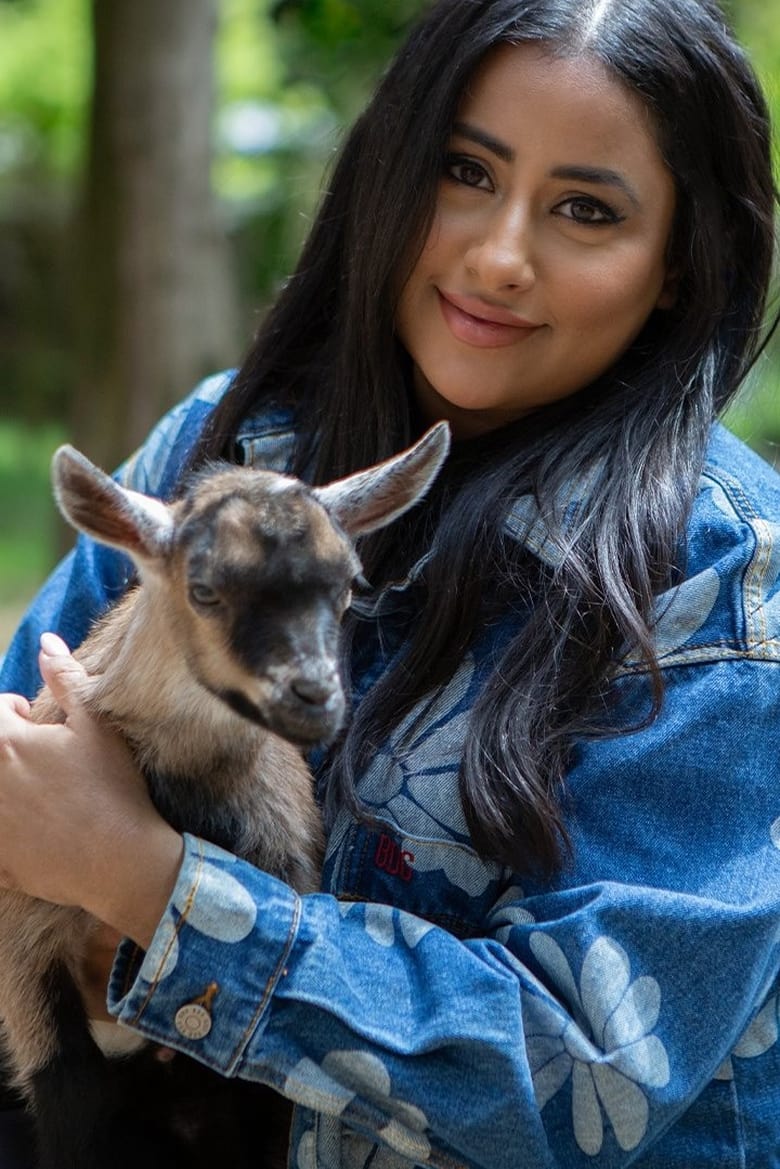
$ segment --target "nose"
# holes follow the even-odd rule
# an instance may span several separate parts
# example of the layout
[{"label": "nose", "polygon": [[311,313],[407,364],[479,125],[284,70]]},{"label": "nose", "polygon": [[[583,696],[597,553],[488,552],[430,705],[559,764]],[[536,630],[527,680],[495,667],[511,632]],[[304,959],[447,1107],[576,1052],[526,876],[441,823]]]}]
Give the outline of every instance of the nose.
[{"label": "nose", "polygon": [[325,706],[332,697],[337,687],[337,679],[335,675],[314,677],[299,676],[290,682],[290,689],[295,696],[305,706]]},{"label": "nose", "polygon": [[529,212],[524,206],[513,204],[496,210],[478,238],[468,248],[465,258],[467,270],[475,276],[485,290],[504,291],[523,291],[532,287],[536,280],[536,264]]},{"label": "nose", "polygon": [[286,681],[288,698],[301,712],[307,711],[313,715],[316,711],[329,710],[340,698],[342,693],[340,675],[336,665],[332,660],[299,662],[298,668],[288,674]]}]

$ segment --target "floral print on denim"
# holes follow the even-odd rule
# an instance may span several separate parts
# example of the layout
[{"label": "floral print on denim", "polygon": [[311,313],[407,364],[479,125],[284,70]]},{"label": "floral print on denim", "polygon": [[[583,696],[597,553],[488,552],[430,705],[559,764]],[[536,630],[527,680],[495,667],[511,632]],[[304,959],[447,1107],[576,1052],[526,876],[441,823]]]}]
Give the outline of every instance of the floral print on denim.
[{"label": "floral print on denim", "polygon": [[[716,1073],[714,1079],[722,1081],[731,1081],[734,1077],[734,1068],[733,1059],[752,1059],[766,1054],[780,1039],[780,994],[771,996],[759,1011],[737,1043],[729,1057],[725,1060]],[[780,816],[770,825],[770,838],[774,846],[780,851]]]},{"label": "floral print on denim", "polygon": [[[442,833],[452,840],[468,840],[468,831],[457,793],[457,769],[467,728],[460,706],[472,683],[474,674],[474,659],[468,654],[450,683],[439,691],[436,699],[427,705],[424,721],[417,709],[405,718],[378,751],[359,785],[360,799],[372,806],[380,806],[408,831],[420,836],[441,839]],[[423,770],[418,766],[421,756],[428,764]]]},{"label": "floral print on denim", "polygon": [[[185,918],[189,925],[207,937],[219,942],[238,943],[247,938],[255,926],[257,915],[257,907],[245,887],[231,875],[210,862],[217,861],[224,865],[236,864],[236,858],[211,843],[199,840],[198,896],[184,900],[175,895],[145,957],[142,966],[142,974],[150,980],[160,981],[173,973],[179,957],[178,921]],[[211,885],[220,889],[219,899],[209,896]]]},{"label": "floral print on denim", "polygon": [[535,923],[535,917],[522,903],[524,899],[524,891],[519,885],[513,884],[506,891],[496,902],[491,913],[491,933],[500,941],[505,944],[509,942],[513,931],[516,926],[527,927]]},{"label": "floral print on denim", "polygon": [[649,1104],[642,1087],[659,1087],[669,1082],[670,1070],[666,1049],[658,1037],[650,1034],[659,1019],[661,992],[656,980],[646,976],[632,981],[628,955],[614,940],[603,936],[594,942],[583,959],[579,988],[559,944],[539,931],[530,936],[531,950],[565,1000],[571,1015],[551,1000],[525,994],[524,999],[528,1055],[539,1109],[543,1108],[571,1077],[574,1136],[582,1151],[595,1157],[602,1149],[604,1134],[602,1113],[606,1113],[620,1147],[627,1151],[637,1148],[647,1131]]},{"label": "floral print on denim", "polygon": [[413,842],[414,868],[417,873],[442,871],[450,883],[476,897],[484,892],[495,875],[494,868],[477,856],[469,845],[468,831],[458,791],[458,768],[469,723],[462,706],[475,684],[475,661],[467,654],[455,675],[425,708],[425,718],[421,720],[419,709],[406,717],[377,752],[359,786],[360,798],[369,806],[381,808],[383,816],[390,816],[403,831],[406,840]]},{"label": "floral print on denim", "polygon": [[387,1112],[389,1120],[377,1130],[377,1134],[384,1143],[402,1156],[419,1163],[429,1160],[431,1148],[425,1133],[429,1123],[420,1108],[393,1097],[390,1074],[382,1061],[370,1053],[359,1051],[334,1051],[327,1055],[320,1066],[307,1059],[300,1061],[287,1077],[284,1090],[291,1098],[318,1112],[339,1115],[356,1096],[360,1095]]},{"label": "floral print on denim", "polygon": [[780,995],[772,995],[751,1023],[734,1048],[731,1054],[720,1067],[714,1078],[717,1080],[730,1081],[734,1079],[734,1068],[733,1059],[751,1059],[764,1055],[780,1040]]}]

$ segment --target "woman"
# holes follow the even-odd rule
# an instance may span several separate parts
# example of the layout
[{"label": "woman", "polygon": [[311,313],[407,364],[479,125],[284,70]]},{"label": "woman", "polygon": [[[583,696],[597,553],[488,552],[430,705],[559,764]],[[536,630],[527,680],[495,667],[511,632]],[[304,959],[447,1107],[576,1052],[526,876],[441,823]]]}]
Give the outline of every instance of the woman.
[{"label": "woman", "polygon": [[[0,819],[4,880],[38,896],[82,905],[129,939],[120,947],[109,990],[110,1012],[142,1033],[232,1074],[273,1084],[296,1103],[291,1166],[683,1166],[771,1165],[778,1149],[780,840],[777,571],[771,536],[780,513],[780,483],[772,471],[713,422],[758,354],[771,261],[774,200],[766,108],[749,67],[710,0],[440,0],[411,35],[346,144],[300,263],[236,378],[212,379],[167,418],[123,473],[128,484],[166,496],[186,465],[217,453],[262,459],[321,481],[384,457],[437,417],[450,419],[456,449],[425,505],[360,548],[370,588],[356,601],[347,629],[355,710],[346,737],[317,767],[330,839],[321,895],[308,898],[200,841],[182,839],[156,816],[121,744],[88,720],[70,691],[79,668],[48,638],[41,666],[70,716],[66,728],[32,728],[18,696],[1,705]],[[7,658],[4,685],[32,694],[37,636],[48,628],[77,644],[93,616],[127,585],[122,560],[83,542],[35,603]],[[178,1008],[201,1001],[217,971],[220,987],[204,1036],[176,1029]]]}]

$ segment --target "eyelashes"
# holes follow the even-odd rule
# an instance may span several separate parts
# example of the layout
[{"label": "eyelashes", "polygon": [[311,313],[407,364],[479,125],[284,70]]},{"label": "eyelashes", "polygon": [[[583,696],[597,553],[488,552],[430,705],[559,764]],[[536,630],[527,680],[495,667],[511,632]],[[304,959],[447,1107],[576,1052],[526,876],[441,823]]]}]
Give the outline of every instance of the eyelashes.
[{"label": "eyelashes", "polygon": [[[589,226],[598,226],[617,223],[622,221],[623,217],[607,204],[593,197],[574,196],[562,201],[554,209],[556,213],[561,214],[578,224]],[[566,213],[561,209],[569,207],[570,213]]]},{"label": "eyelashes", "polygon": [[[581,193],[569,196],[559,201],[552,209],[552,213],[560,216],[579,226],[598,227],[612,225],[622,222],[625,217],[608,203],[590,194]],[[450,153],[445,156],[443,167],[444,178],[454,184],[468,188],[493,193],[495,189],[493,179],[485,166],[473,157],[461,154]]]},{"label": "eyelashes", "polygon": [[478,161],[465,155],[447,154],[444,161],[444,175],[456,182],[471,187],[493,191],[493,183],[486,169]]}]

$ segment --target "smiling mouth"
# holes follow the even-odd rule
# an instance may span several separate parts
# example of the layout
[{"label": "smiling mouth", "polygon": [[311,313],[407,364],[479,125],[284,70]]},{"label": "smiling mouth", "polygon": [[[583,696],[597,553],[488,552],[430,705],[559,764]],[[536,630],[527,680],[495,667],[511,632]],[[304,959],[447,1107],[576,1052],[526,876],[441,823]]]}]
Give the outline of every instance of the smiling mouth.
[{"label": "smiling mouth", "polygon": [[[497,319],[477,315],[467,310],[466,305],[472,307],[470,302],[446,295],[437,289],[441,313],[453,336],[463,343],[481,348],[499,348],[519,343],[534,334],[541,326],[516,318],[502,310],[496,310]],[[486,305],[484,312],[488,313],[492,310]]]}]

